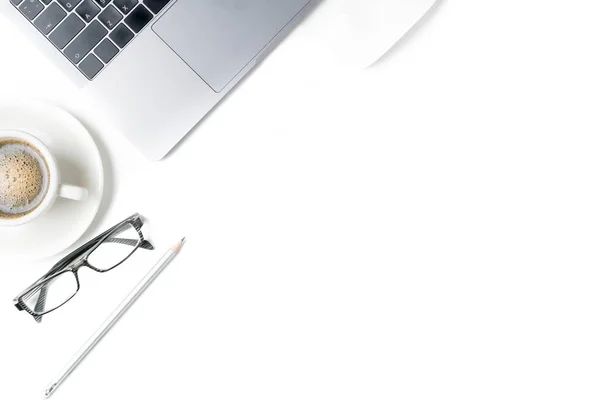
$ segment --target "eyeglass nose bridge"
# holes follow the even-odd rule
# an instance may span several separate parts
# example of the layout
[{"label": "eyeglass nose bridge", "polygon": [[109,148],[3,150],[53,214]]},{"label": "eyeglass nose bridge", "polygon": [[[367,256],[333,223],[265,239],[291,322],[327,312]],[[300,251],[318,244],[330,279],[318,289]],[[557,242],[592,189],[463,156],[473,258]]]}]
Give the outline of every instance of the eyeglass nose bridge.
[{"label": "eyeglass nose bridge", "polygon": [[79,280],[79,278],[78,273],[80,269],[86,267],[96,272],[100,273],[104,273],[109,271],[111,270],[105,270],[99,269],[90,264],[87,260],[87,257],[77,261],[73,266],[69,268],[76,276],[77,280]]},{"label": "eyeglass nose bridge", "polygon": [[84,267],[89,266],[89,264],[86,259],[87,258],[83,257],[75,262],[74,264],[67,269],[70,270],[74,273],[77,274],[77,272],[80,268]]}]

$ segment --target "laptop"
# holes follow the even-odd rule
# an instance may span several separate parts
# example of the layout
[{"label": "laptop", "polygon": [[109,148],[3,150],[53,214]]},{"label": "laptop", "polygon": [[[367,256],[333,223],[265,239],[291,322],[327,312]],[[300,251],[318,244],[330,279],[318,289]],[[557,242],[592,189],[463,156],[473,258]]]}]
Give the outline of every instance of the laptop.
[{"label": "laptop", "polygon": [[160,160],[256,65],[295,27],[317,0],[0,0],[0,11],[13,22],[76,84],[99,105],[117,128],[149,159]]}]

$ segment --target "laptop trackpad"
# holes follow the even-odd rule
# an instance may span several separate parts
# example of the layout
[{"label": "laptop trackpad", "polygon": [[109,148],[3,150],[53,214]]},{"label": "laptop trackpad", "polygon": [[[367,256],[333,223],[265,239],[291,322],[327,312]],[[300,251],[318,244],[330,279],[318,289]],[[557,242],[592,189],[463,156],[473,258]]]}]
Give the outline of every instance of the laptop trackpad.
[{"label": "laptop trackpad", "polygon": [[169,46],[216,92],[220,92],[251,61],[257,56],[260,52],[294,17],[311,0],[179,0],[153,27],[154,32]]}]

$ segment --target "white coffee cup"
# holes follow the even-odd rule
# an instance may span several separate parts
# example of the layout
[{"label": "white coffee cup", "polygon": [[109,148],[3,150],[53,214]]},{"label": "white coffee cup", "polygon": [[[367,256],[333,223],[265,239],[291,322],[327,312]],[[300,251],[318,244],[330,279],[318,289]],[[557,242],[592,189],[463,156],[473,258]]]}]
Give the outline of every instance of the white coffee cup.
[{"label": "white coffee cup", "polygon": [[46,165],[47,169],[47,189],[45,195],[37,207],[21,216],[17,217],[4,218],[0,216],[0,227],[13,227],[22,225],[30,222],[38,218],[50,209],[53,205],[58,197],[78,201],[82,201],[86,199],[88,194],[87,189],[77,186],[61,183],[61,175],[56,160],[46,145],[34,136],[26,132],[15,130],[0,130],[0,142],[13,139],[26,143],[40,154]]}]

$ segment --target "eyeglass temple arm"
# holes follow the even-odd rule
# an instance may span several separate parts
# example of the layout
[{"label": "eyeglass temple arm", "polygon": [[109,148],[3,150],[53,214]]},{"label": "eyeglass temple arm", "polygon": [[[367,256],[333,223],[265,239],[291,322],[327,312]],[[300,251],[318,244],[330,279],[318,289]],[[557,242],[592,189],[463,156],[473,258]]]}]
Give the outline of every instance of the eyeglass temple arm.
[{"label": "eyeglass temple arm", "polygon": [[[137,246],[139,242],[138,240],[134,239],[109,238],[105,240],[105,242],[123,244],[131,246]],[[154,248],[152,244],[146,240],[143,240],[139,247],[148,250],[154,250]]]},{"label": "eyeglass temple arm", "polygon": [[[117,231],[118,227],[122,226],[129,223],[138,231],[142,230],[143,222],[137,212],[131,216],[115,226],[92,239],[62,259],[47,273],[32,285],[31,284],[30,288],[36,285],[41,281],[42,281],[56,272],[62,269],[72,261],[95,246],[101,241],[112,233]],[[147,249],[154,249],[152,245],[146,241],[143,242],[147,242],[140,247]]]},{"label": "eyeglass temple arm", "polygon": [[[40,294],[36,303],[34,310],[34,312],[39,313],[43,313],[45,306],[45,302],[47,295],[48,285],[43,285],[40,290]],[[33,316],[36,321],[36,322],[41,323],[42,321],[42,317],[43,316],[39,315],[37,316]]]},{"label": "eyeglass temple arm", "polygon": [[[47,292],[49,287],[47,283],[42,285],[38,299],[35,305],[34,311],[37,313],[42,313],[45,309],[45,301],[47,296]],[[105,242],[122,244],[132,246],[137,246],[140,241],[133,239],[107,238]],[[154,246],[147,240],[143,240],[139,247],[148,250],[153,250]],[[64,263],[56,266],[59,268],[53,268],[43,279],[52,274],[62,267],[64,267]],[[93,247],[97,243],[90,243],[90,246],[84,246],[79,253],[80,254],[88,250]],[[42,320],[42,316],[36,316],[35,319],[39,324]]]}]

